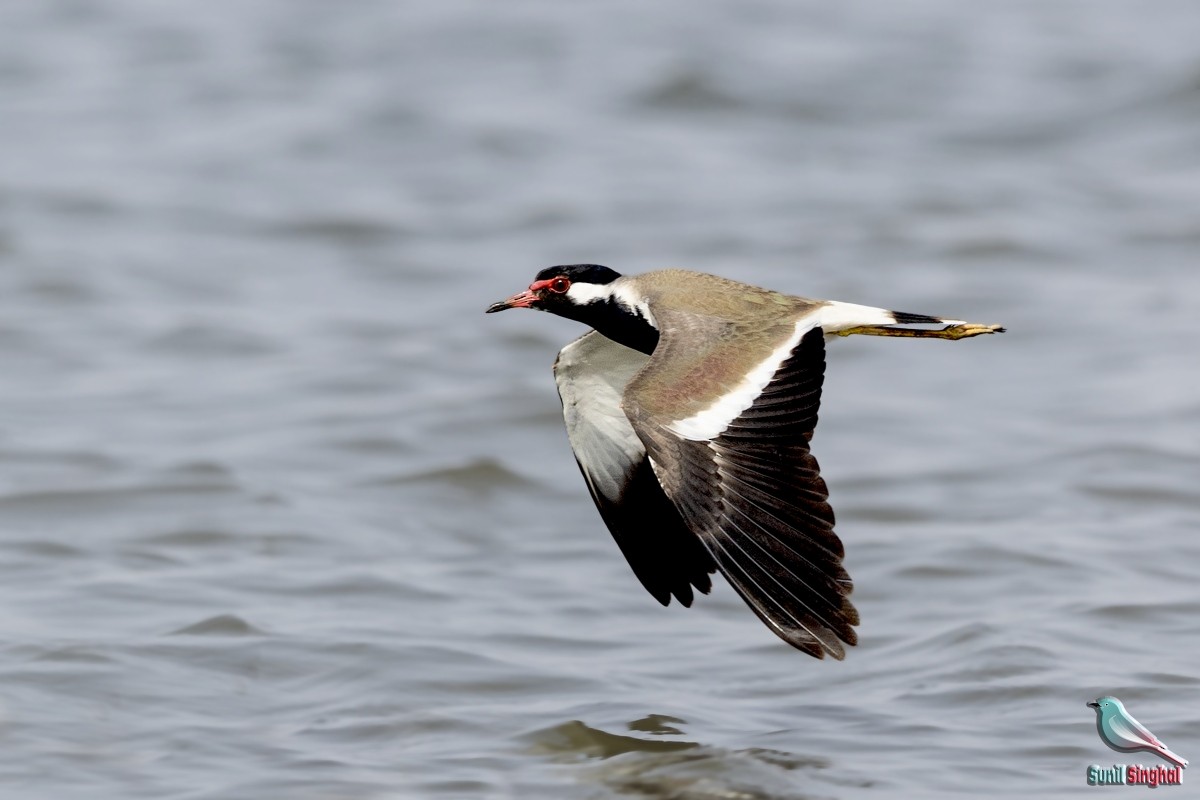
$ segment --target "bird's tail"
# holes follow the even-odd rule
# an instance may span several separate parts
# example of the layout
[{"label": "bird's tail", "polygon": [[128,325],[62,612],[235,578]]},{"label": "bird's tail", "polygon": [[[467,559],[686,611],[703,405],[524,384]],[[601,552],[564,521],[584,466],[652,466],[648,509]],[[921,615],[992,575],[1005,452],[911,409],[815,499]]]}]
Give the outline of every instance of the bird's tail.
[{"label": "bird's tail", "polygon": [[964,320],[958,320],[932,316],[893,311],[885,309],[836,301],[827,301],[820,311],[820,323],[827,333],[836,333],[843,329],[863,326],[902,325],[926,325],[939,324],[946,325],[963,324]]},{"label": "bird's tail", "polygon": [[1181,767],[1186,768],[1189,762],[1185,759],[1175,754],[1164,746],[1160,745],[1156,750],[1161,756],[1171,761]]},{"label": "bird's tail", "polygon": [[[835,301],[826,301],[817,312],[817,324],[829,335],[834,334],[845,336],[856,334],[917,338],[961,339],[984,334],[1005,332],[1002,326],[971,323],[961,320],[895,311]],[[927,326],[941,326],[932,329]]]}]

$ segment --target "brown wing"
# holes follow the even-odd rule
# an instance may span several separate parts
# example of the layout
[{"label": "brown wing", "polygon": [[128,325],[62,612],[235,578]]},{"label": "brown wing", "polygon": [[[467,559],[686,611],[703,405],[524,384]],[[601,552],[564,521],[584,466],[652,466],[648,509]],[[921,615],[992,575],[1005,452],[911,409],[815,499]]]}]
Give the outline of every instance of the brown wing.
[{"label": "brown wing", "polygon": [[[782,639],[815,657],[845,658],[843,643],[855,645],[858,614],[848,598],[853,586],[842,564],[843,547],[836,534],[827,489],[808,446],[816,423],[824,372],[824,334],[811,318],[778,331],[768,358],[751,364],[767,377],[762,387],[730,380],[730,363],[737,338],[710,329],[721,322],[656,309],[661,343],[642,372],[631,381],[624,397],[624,408],[646,449],[659,481],[687,524],[705,545],[723,574],[756,614]],[[703,404],[714,411],[688,414],[696,423],[689,427],[663,410],[672,392],[691,391],[689,410]],[[719,432],[701,439],[688,438],[677,430],[694,431],[717,427]],[[704,336],[697,336],[697,325],[711,326]],[[753,399],[745,404],[720,401],[740,398]],[[745,360],[736,374],[745,378]],[[702,342],[720,342],[703,350]],[[670,359],[671,369],[663,368],[663,359]]]}]

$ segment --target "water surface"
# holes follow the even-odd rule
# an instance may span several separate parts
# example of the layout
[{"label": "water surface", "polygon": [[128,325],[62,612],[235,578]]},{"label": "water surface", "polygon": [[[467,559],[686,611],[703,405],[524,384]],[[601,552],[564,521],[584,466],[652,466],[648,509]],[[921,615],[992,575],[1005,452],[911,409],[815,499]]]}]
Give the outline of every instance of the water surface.
[{"label": "water surface", "polygon": [[[1088,763],[1112,764],[1084,702],[1111,692],[1184,757],[1197,758],[1200,419],[1195,342],[1200,236],[1200,8],[1191,2],[849,3],[638,4],[241,2],[184,5],[111,0],[0,6],[0,731],[4,793],[22,797],[259,797],[836,798],[1078,795]],[[542,314],[482,315],[547,265],[586,260],[630,272],[684,265],[799,294],[1008,324],[1009,334],[957,343],[867,339],[834,342],[815,450],[829,481],[862,618],[861,643],[843,663],[813,661],[779,643],[722,583],[692,609],[662,608],[637,584],[595,513],[567,449],[548,366],[579,327]]]}]

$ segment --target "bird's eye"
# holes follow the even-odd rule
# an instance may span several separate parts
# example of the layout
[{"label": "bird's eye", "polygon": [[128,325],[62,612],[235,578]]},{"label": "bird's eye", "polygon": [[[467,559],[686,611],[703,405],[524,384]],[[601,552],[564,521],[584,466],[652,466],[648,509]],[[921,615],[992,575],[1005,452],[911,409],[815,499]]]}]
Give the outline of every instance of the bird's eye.
[{"label": "bird's eye", "polygon": [[549,283],[548,288],[551,292],[561,294],[567,292],[571,284],[567,278],[561,276],[554,279]]}]

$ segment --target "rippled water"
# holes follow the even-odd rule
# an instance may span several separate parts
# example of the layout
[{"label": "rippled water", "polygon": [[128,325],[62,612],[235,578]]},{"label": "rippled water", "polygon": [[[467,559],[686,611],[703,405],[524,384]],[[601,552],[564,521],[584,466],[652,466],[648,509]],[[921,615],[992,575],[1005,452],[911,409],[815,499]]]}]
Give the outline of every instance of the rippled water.
[{"label": "rippled water", "polygon": [[[642,4],[178,2],[0,3],[0,737],[4,794],[22,797],[432,797],[837,798],[1079,794],[1088,763],[1112,764],[1084,701],[1115,693],[1178,753],[1198,759],[1200,394],[1195,305],[1200,293],[1200,7],[1193,2],[845,3]],[[547,264],[593,260],[631,273],[678,264],[801,294],[1008,324],[1009,334],[953,344],[859,339],[834,343],[816,450],[829,482],[864,624],[846,662],[815,662],[778,642],[722,583],[691,610],[659,607],[637,584],[592,508],[565,442],[548,365],[578,327],[542,314],[481,314]]]}]

